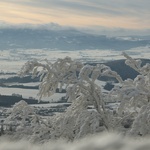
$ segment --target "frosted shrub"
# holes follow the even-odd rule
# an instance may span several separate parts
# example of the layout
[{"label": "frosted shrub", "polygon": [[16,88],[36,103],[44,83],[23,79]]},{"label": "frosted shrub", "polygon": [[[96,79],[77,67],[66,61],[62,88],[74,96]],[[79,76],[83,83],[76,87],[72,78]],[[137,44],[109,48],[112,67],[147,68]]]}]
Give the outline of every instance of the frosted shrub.
[{"label": "frosted shrub", "polygon": [[[103,125],[106,129],[106,130],[110,130],[111,129],[112,119],[113,116],[110,117],[105,107],[105,103],[102,97],[101,87],[99,86],[95,83],[96,79],[100,76],[106,76],[115,77],[118,81],[122,83],[123,82],[121,78],[116,72],[112,71],[109,67],[102,64],[101,65],[99,64],[95,66],[85,65],[82,64],[82,63],[71,60],[71,58],[67,57],[63,59],[59,59],[55,62],[53,64],[45,60],[44,63],[39,62],[36,60],[27,62],[22,68],[20,72],[20,75],[24,75],[27,73],[32,72],[33,76],[37,75],[41,77],[41,81],[42,81],[39,88],[39,94],[40,98],[43,96],[50,96],[55,93],[55,92],[58,87],[61,91],[63,85],[67,86],[66,87],[67,93],[66,95],[69,99],[69,101],[75,101],[77,98],[82,100],[84,102],[81,104],[92,105],[93,105],[99,116]],[[38,68],[42,68],[39,71]]]},{"label": "frosted shrub", "polygon": [[[15,140],[15,139],[19,139],[26,138],[31,140],[34,141],[34,139],[38,140],[39,137],[44,134],[50,130],[49,126],[47,125],[47,121],[45,122],[40,116],[35,113],[34,109],[25,102],[26,101],[21,100],[20,102],[16,103],[12,109],[10,110],[9,111],[10,115],[5,119],[4,124],[6,124],[11,126],[15,129],[11,132],[7,132],[9,131],[5,132],[12,135],[11,137],[9,134],[9,137]],[[41,140],[43,139],[39,139],[39,141]],[[48,139],[50,139],[49,137]]]},{"label": "frosted shrub", "polygon": [[40,76],[40,80],[42,81],[39,87],[39,94],[40,98],[44,96],[49,96],[53,95],[56,91],[56,88],[60,87],[59,88],[61,92],[62,86],[65,84],[67,86],[72,83],[75,83],[77,80],[77,72],[82,68],[82,64],[79,62],[72,61],[70,57],[67,57],[63,59],[59,59],[54,63],[53,64],[47,60],[45,60],[41,62],[36,60],[30,61],[27,62],[22,68],[19,74],[22,76],[28,73],[32,72],[33,77],[38,76]]},{"label": "frosted shrub", "polygon": [[120,100],[120,104],[118,108],[118,116],[120,116],[122,121],[128,119],[133,121],[133,124],[131,128],[130,135],[138,135],[140,136],[149,135],[150,131],[150,126],[149,122],[150,118],[149,119],[149,114],[150,106],[149,108],[150,96],[150,64],[148,64],[148,63],[143,66],[140,64],[142,64],[141,60],[135,60],[133,59],[125,53],[122,54],[128,59],[124,62],[128,65],[139,73],[139,74],[134,80],[130,79],[128,79],[124,81],[118,86],[114,87],[110,93],[109,92],[110,97],[115,97],[119,102]]},{"label": "frosted shrub", "polygon": [[139,112],[135,119],[135,121],[133,123],[132,130],[131,128],[130,135],[134,136],[132,135],[137,136],[137,135],[142,136],[146,136],[150,135],[150,103],[147,105],[142,106],[142,107]]},{"label": "frosted shrub", "polygon": [[[103,131],[111,131],[113,130],[120,131],[124,128],[130,128],[124,131],[130,133],[134,135],[145,135],[149,134],[150,129],[149,122],[146,120],[149,119],[149,112],[150,90],[150,64],[148,64],[141,66],[141,60],[135,60],[130,57],[125,53],[122,54],[128,59],[124,62],[135,70],[139,72],[139,74],[134,80],[130,79],[123,81],[121,77],[114,71],[112,71],[109,67],[102,64],[97,64],[96,66],[86,65],[76,61],[74,61],[69,57],[62,59],[58,59],[55,63],[50,63],[48,60],[40,61],[37,60],[29,61],[23,66],[20,72],[21,77],[26,74],[32,72],[33,77],[40,76],[41,83],[39,87],[39,97],[50,96],[55,93],[56,89],[59,87],[60,91],[65,87],[67,92],[66,96],[70,102],[72,102],[71,106],[64,113],[51,117],[49,121],[48,126],[50,129],[49,133],[49,138],[56,139],[61,137],[66,139],[73,140],[85,136],[85,135]],[[96,85],[96,79],[101,76],[107,76],[116,78],[119,82],[119,86],[115,86],[109,94],[104,96],[118,100],[120,103],[115,113],[106,108],[105,99],[100,86]],[[95,108],[91,112],[87,109],[90,104]],[[48,135],[48,134],[43,132],[40,136]],[[140,123],[141,119],[144,120]]]}]

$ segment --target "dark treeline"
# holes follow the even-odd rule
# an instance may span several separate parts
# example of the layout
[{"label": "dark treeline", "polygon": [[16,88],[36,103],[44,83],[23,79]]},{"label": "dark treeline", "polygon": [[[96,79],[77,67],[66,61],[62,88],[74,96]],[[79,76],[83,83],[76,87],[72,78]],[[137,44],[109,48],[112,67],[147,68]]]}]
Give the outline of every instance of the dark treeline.
[{"label": "dark treeline", "polygon": [[39,104],[37,103],[42,104],[48,103],[50,102],[42,101],[38,102],[38,100],[32,98],[26,99],[21,97],[23,96],[16,96],[4,95],[0,95],[0,106],[5,107],[10,107],[21,100],[23,100],[27,102],[29,104]]}]

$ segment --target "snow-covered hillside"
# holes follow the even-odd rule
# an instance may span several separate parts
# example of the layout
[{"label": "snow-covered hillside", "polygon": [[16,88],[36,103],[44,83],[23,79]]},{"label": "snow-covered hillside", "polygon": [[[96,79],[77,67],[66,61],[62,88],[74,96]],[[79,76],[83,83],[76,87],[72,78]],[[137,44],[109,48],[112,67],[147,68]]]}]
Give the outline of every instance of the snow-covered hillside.
[{"label": "snow-covered hillside", "polygon": [[0,31],[0,37],[2,37],[0,40],[0,46],[1,44],[0,50],[17,49],[55,49],[60,50],[58,49],[65,50],[72,50],[93,49],[106,49],[121,50],[125,50],[138,47],[145,46],[149,44],[149,40],[143,37],[139,36],[133,37],[135,36],[119,37],[108,37],[104,35],[96,35],[82,32],[78,30],[74,29],[62,29],[58,30],[46,29],[40,29],[20,28],[14,28],[16,29],[9,27],[11,28],[1,28]]}]

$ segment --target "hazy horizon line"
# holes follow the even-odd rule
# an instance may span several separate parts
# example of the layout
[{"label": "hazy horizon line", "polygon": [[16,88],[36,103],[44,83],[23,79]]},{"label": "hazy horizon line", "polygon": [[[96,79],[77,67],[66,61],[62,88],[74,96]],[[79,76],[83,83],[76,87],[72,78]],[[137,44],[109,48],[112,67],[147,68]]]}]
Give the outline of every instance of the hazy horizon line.
[{"label": "hazy horizon line", "polygon": [[14,28],[17,29],[39,29],[56,30],[68,30],[68,29],[72,30],[76,30],[81,31],[86,33],[102,35],[106,35],[110,36],[114,35],[121,36],[132,36],[136,35],[140,36],[146,36],[150,35],[150,28],[144,29],[134,29],[116,28],[112,28],[101,26],[92,26],[78,27],[61,25],[57,23],[52,22],[43,24],[39,24],[25,23],[17,24],[2,22],[0,22],[0,29]]}]

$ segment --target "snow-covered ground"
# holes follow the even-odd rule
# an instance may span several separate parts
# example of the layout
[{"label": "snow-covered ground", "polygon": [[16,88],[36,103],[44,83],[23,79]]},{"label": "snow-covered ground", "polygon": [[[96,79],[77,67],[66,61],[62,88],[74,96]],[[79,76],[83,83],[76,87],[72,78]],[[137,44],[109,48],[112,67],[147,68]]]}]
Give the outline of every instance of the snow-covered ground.
[{"label": "snow-covered ground", "polygon": [[10,86],[15,85],[20,85],[32,87],[39,86],[40,82],[33,82],[23,83],[14,82],[10,83],[6,84],[8,83],[4,84]]},{"label": "snow-covered ground", "polygon": [[[28,89],[14,88],[8,88],[0,87],[0,94],[3,95],[11,95],[15,93],[16,94],[22,95],[23,98],[27,98],[31,97],[37,99],[39,99],[38,95],[37,97],[38,91],[39,90],[33,89]],[[50,97],[46,97],[41,99],[44,101],[48,101],[55,102],[55,101],[57,102],[61,97],[65,96],[65,93],[56,93]]]},{"label": "snow-covered ground", "polygon": [[68,142],[64,140],[60,140],[54,141],[45,142],[44,144],[40,144],[36,142],[34,144],[30,142],[27,140],[23,140],[23,139],[19,141],[11,141],[8,139],[1,139],[0,144],[0,149],[3,150],[47,150],[51,149],[52,150],[56,149],[67,150],[149,150],[150,148],[150,141],[149,137],[145,138],[141,139],[143,140],[135,139],[130,137],[126,137],[126,138],[116,133],[105,133],[101,134],[103,133],[96,135],[87,137],[83,139],[72,142]]},{"label": "snow-covered ground", "polygon": [[[70,51],[55,50],[35,49],[27,49],[25,50],[19,49],[17,50],[6,50],[0,51],[0,71],[9,72],[15,72],[19,71],[21,67],[26,61],[34,59],[40,59],[38,60],[45,59],[45,58],[51,61],[55,61],[58,58],[63,58],[67,56],[71,57],[72,59],[79,60],[83,62],[103,62],[109,60],[114,60],[121,59],[125,58],[121,55],[122,51],[108,50],[100,50],[98,49],[94,50],[90,50]],[[134,58],[150,58],[150,47],[148,46],[146,47],[140,47],[128,50],[126,50],[127,53]]]},{"label": "snow-covered ground", "polygon": [[[40,98],[36,95],[38,94],[38,89],[28,89],[14,88],[0,87],[0,94],[3,95],[11,95],[15,93],[16,94],[22,95],[23,98],[27,98],[31,97],[36,99]],[[46,100],[53,102],[58,101],[61,97],[65,96],[65,93],[56,93],[50,97],[46,98],[42,98],[42,100],[48,101]],[[32,82],[30,83],[11,83],[8,85],[17,85],[32,86],[30,87],[34,86],[39,85],[40,82]],[[106,83],[107,82],[96,80],[96,84],[100,86],[100,87],[104,87]],[[107,91],[102,88],[102,92],[107,92]]]},{"label": "snow-covered ground", "polygon": [[14,74],[0,74],[0,79],[6,79],[17,76]]},{"label": "snow-covered ground", "polygon": [[61,106],[69,103],[47,103],[45,104],[30,104],[30,106],[37,107],[47,107],[45,108],[49,107],[52,107]]},{"label": "snow-covered ground", "polygon": [[[79,60],[83,62],[102,62],[110,60],[114,60],[123,59],[125,58],[121,55],[122,51],[106,50],[92,50],[72,51],[53,50],[37,49],[27,49],[25,50],[6,50],[0,51],[0,71],[3,72],[18,72],[23,64],[28,60],[37,59],[41,60],[46,58],[47,59],[53,62],[54,61],[58,58],[63,58],[67,56],[71,57],[72,59]],[[12,88],[8,88],[0,87],[0,94],[3,95],[11,95],[14,93],[21,95],[25,98],[34,97],[32,98],[38,99],[37,92],[38,94],[38,90],[34,89],[30,89]],[[140,47],[124,51],[134,58],[150,58],[150,47],[146,46],[148,47]],[[47,98],[42,98],[42,100],[54,101],[58,101],[61,97],[65,95],[65,93],[61,94],[57,93],[52,96]],[[33,82],[35,83],[30,82],[32,83],[22,83],[21,84],[25,86],[35,86],[39,84],[39,82]],[[0,78],[8,78],[16,75],[9,74],[5,75],[1,73]],[[96,83],[102,87],[104,87],[106,83],[107,82],[100,81],[96,81]],[[102,92],[107,92],[106,90],[102,89]],[[20,83],[14,83],[16,85],[19,85]]]}]

